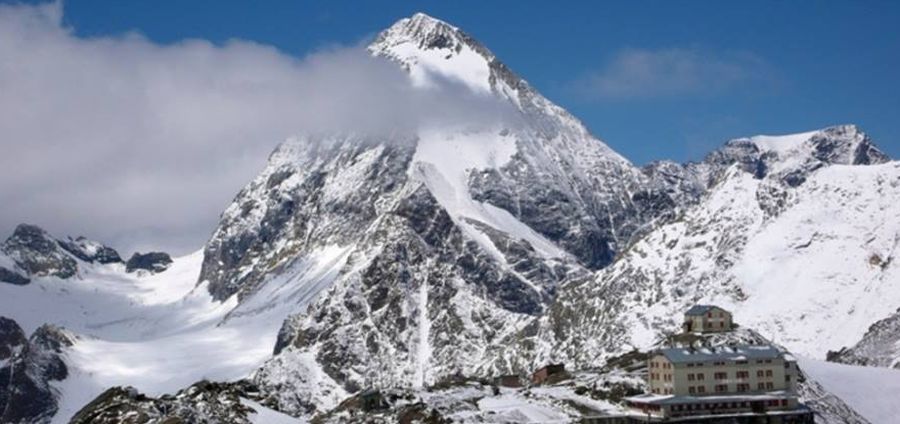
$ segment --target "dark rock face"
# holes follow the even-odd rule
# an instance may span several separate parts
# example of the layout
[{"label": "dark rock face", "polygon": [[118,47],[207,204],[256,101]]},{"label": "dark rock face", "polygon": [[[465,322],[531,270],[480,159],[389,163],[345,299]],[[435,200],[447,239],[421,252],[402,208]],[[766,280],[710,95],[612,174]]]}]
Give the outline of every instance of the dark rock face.
[{"label": "dark rock face", "polygon": [[87,262],[94,262],[102,264],[117,263],[122,262],[122,259],[115,249],[90,240],[80,236],[74,239],[70,237],[65,241],[58,242],[62,248],[77,258]]},{"label": "dark rock face", "polygon": [[813,146],[813,157],[825,163],[832,164],[867,165],[883,163],[889,161],[889,157],[872,144],[870,138],[853,125],[843,125],[828,128],[813,136],[810,141]]},{"label": "dark rock face", "polygon": [[56,413],[58,406],[55,391],[50,387],[50,382],[64,380],[68,375],[68,370],[61,356],[66,347],[71,346],[72,342],[62,330],[55,326],[45,325],[41,327],[25,342],[22,329],[14,321],[0,317],[0,360],[3,365],[0,370],[0,422],[16,423],[20,422],[39,423],[49,422],[50,418]]},{"label": "dark rock face", "polygon": [[0,248],[20,267],[30,275],[37,276],[53,276],[61,278],[69,278],[75,275],[78,269],[76,261],[63,250],[58,242],[42,229],[32,225],[22,224],[17,227],[12,235],[3,244]]},{"label": "dark rock face", "polygon": [[[579,259],[581,264],[592,269],[599,269],[611,263],[616,254],[641,226],[668,213],[676,204],[665,192],[653,190],[640,172],[629,164],[595,156],[592,174],[582,175],[575,173],[567,175],[565,170],[577,169],[576,158],[554,157],[541,150],[551,148],[545,145],[532,146],[521,144],[526,153],[516,153],[508,164],[499,169],[491,169],[471,174],[468,187],[474,199],[503,209],[539,233]],[[551,167],[536,161],[536,157],[560,162]]]},{"label": "dark rock face", "polygon": [[[224,213],[219,227],[205,248],[200,281],[209,281],[209,289],[215,300],[223,300],[238,292],[244,295],[251,292],[265,274],[288,263],[295,257],[318,246],[348,244],[378,216],[377,207],[406,182],[406,169],[414,151],[409,142],[394,141],[387,145],[376,145],[377,141],[338,137],[333,140],[310,139],[282,145],[271,155],[268,168],[238,194],[233,205]],[[343,182],[367,190],[349,190],[340,186]],[[335,191],[347,191],[338,196]]]},{"label": "dark rock face", "polygon": [[7,360],[16,355],[25,347],[27,340],[25,333],[18,325],[15,321],[4,317],[0,317],[0,361]]},{"label": "dark rock face", "polygon": [[136,251],[126,263],[126,272],[133,272],[139,270],[144,270],[153,273],[157,273],[165,271],[173,262],[171,258],[167,253],[161,252],[150,252],[143,254]]},{"label": "dark rock face", "polygon": [[253,385],[246,382],[220,383],[201,381],[173,395],[164,395],[158,398],[149,397],[139,392],[134,387],[114,387],[107,390],[77,412],[69,423],[76,424],[159,423],[171,424],[206,423],[228,423],[249,424],[251,415],[255,412],[252,408],[241,403],[240,398],[258,398],[258,391]]},{"label": "dark rock face", "polygon": [[10,283],[16,285],[25,285],[29,283],[30,279],[17,272],[8,269],[0,266],[0,282]]},{"label": "dark rock face", "polygon": [[756,179],[760,179],[766,176],[768,171],[768,167],[767,159],[774,157],[771,153],[762,151],[755,143],[748,139],[738,139],[729,141],[721,148],[711,153],[704,159],[704,163],[709,165],[718,170],[724,171],[724,169],[735,163],[745,172],[752,174]]}]

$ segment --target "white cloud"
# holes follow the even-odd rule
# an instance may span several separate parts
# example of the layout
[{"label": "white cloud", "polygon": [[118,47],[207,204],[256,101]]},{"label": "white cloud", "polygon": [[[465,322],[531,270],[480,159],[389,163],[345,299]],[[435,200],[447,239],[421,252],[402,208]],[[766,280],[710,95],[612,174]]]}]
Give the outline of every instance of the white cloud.
[{"label": "white cloud", "polygon": [[588,98],[607,99],[625,99],[685,95],[714,95],[739,87],[766,81],[771,78],[771,68],[762,58],[747,52],[735,52],[722,54],[694,49],[671,48],[658,50],[626,49],[616,55],[602,68],[585,76],[576,85],[577,89]]},{"label": "white cloud", "polygon": [[202,40],[190,40],[170,45],[157,45],[138,34],[82,39],[61,25],[61,3],[38,6],[0,5],[0,173],[0,234],[8,234],[19,221],[41,225],[58,235],[80,233],[126,250],[153,247],[183,252],[200,247],[214,228],[219,214],[237,191],[261,168],[267,155],[279,141],[301,132],[334,131],[376,131],[418,125],[427,120],[477,120],[499,111],[495,102],[449,86],[438,93],[412,89],[407,75],[391,63],[372,58],[360,47],[334,48],[298,60],[261,44],[237,40],[218,46]]}]

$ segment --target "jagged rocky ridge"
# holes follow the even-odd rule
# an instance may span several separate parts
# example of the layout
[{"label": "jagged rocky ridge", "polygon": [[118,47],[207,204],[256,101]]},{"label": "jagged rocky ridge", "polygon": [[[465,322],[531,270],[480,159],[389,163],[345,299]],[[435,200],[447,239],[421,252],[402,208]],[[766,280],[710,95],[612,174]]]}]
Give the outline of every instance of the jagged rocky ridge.
[{"label": "jagged rocky ridge", "polygon": [[63,380],[68,376],[68,369],[62,356],[64,348],[72,345],[73,340],[65,331],[52,325],[41,326],[27,340],[24,332],[15,321],[0,316],[0,423],[48,423],[56,412],[58,394],[50,383]]},{"label": "jagged rocky ridge", "polygon": [[21,285],[29,284],[32,277],[43,277],[50,276],[64,279],[73,277],[79,272],[78,260],[89,263],[107,264],[123,262],[121,258],[115,250],[98,242],[80,236],[74,239],[69,237],[65,240],[57,240],[40,227],[27,224],[20,224],[15,229],[12,235],[0,245],[0,282]]},{"label": "jagged rocky ridge", "polygon": [[900,369],[900,309],[898,311],[872,325],[859,342],[852,346],[844,348],[838,351],[828,353],[828,360],[853,365],[876,366]]},{"label": "jagged rocky ridge", "polygon": [[71,424],[116,424],[125,422],[137,424],[154,423],[174,424],[207,422],[220,423],[251,424],[253,415],[257,412],[252,406],[242,404],[242,398],[251,399],[258,395],[257,389],[245,382],[225,383],[201,381],[173,395],[165,395],[155,398],[141,393],[133,387],[114,387],[107,390],[75,414],[70,421]]},{"label": "jagged rocky ridge", "polygon": [[[550,310],[515,337],[509,351],[534,352],[522,367],[551,360],[589,365],[621,350],[648,345],[663,331],[677,330],[681,311],[696,303],[720,303],[736,311],[737,317],[808,356],[821,356],[829,345],[840,346],[899,303],[895,294],[897,269],[889,263],[898,243],[897,210],[892,205],[900,195],[900,166],[887,160],[855,126],[841,126],[789,137],[760,137],[731,141],[700,163],[682,166],[664,163],[671,189],[707,187],[700,201],[672,220],[656,227],[622,252],[618,260],[589,280],[564,286]],[[884,257],[885,267],[871,265],[871,256]],[[861,311],[856,302],[870,305]]]}]

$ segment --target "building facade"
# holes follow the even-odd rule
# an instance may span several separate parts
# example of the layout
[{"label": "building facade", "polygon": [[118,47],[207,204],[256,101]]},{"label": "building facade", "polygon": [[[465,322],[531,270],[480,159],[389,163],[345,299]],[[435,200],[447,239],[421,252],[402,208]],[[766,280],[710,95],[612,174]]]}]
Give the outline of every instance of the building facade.
[{"label": "building facade", "polygon": [[649,393],[628,398],[627,403],[632,410],[642,415],[659,418],[697,417],[702,415],[717,416],[724,414],[744,414],[751,413],[790,416],[795,412],[805,418],[804,407],[797,401],[796,386],[798,371],[795,360],[773,346],[763,345],[739,345],[741,346],[693,348],[672,348],[662,349],[652,354],[648,360],[648,372]]},{"label": "building facade", "polygon": [[723,332],[731,331],[733,327],[732,314],[724,309],[714,305],[695,305],[685,312],[684,317],[684,332],[702,333]]}]

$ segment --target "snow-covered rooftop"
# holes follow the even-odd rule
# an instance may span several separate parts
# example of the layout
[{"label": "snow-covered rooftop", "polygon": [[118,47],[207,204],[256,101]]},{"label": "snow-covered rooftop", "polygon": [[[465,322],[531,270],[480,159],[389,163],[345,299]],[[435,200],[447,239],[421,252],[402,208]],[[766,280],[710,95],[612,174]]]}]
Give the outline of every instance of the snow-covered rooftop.
[{"label": "snow-covered rooftop", "polygon": [[731,347],[706,347],[698,349],[688,348],[671,348],[661,349],[658,353],[663,355],[670,361],[674,363],[683,363],[688,362],[716,360],[721,361],[730,361],[764,359],[773,359],[781,357],[782,352],[773,346],[763,345],[740,345]]}]

